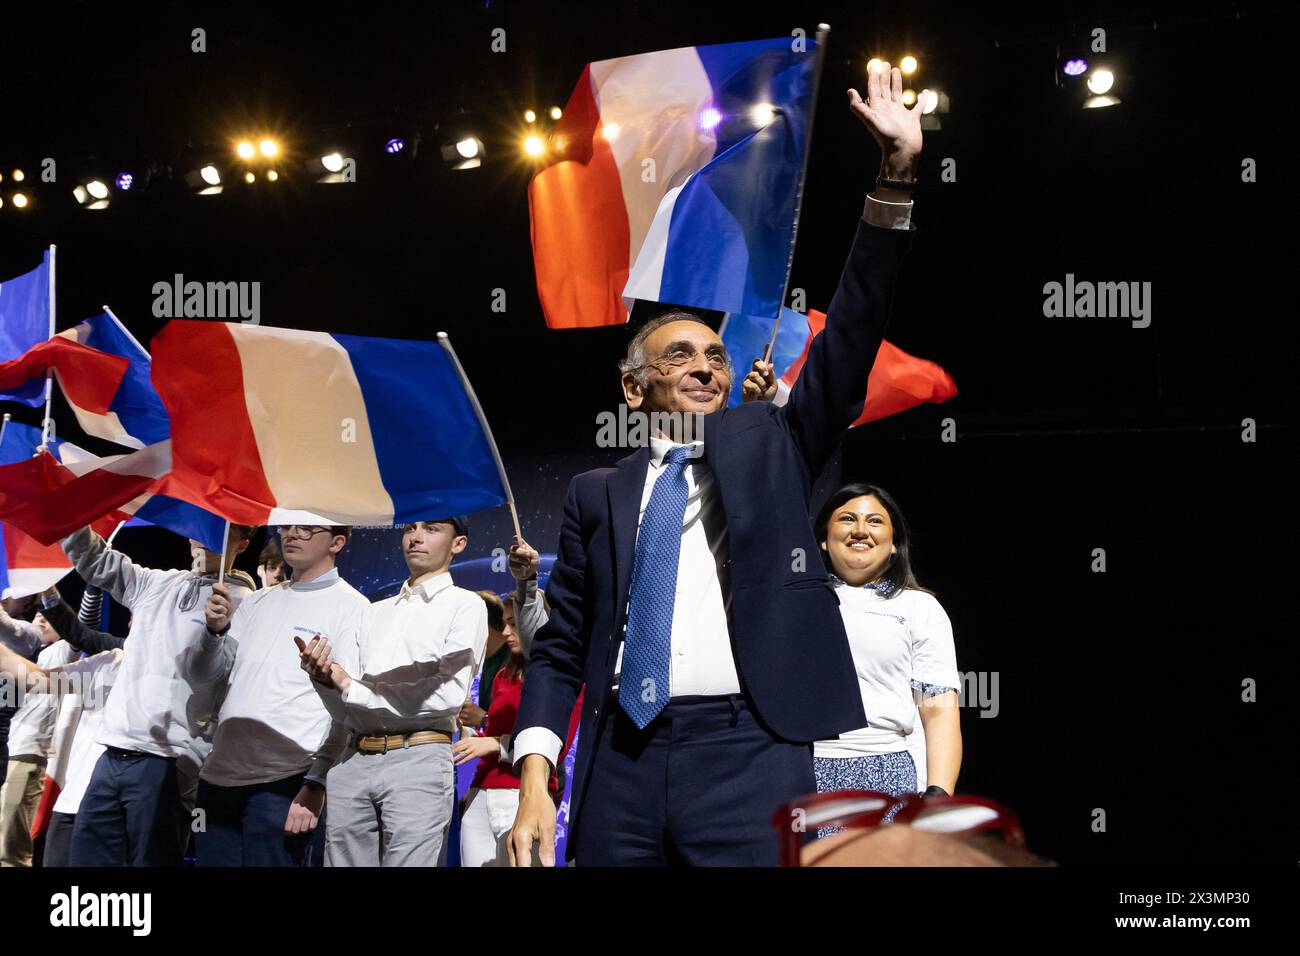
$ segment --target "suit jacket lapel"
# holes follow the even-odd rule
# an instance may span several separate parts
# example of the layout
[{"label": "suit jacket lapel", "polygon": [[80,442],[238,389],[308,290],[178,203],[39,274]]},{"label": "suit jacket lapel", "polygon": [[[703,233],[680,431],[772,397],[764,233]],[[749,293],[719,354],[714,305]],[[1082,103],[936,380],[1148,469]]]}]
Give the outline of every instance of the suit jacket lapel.
[{"label": "suit jacket lapel", "polygon": [[[650,456],[649,447],[643,447],[618,462],[614,473],[609,476],[607,484],[613,535],[616,590],[611,628],[615,628],[627,602],[641,499],[643,495]],[[619,635],[614,633],[614,642],[619,641]]]}]

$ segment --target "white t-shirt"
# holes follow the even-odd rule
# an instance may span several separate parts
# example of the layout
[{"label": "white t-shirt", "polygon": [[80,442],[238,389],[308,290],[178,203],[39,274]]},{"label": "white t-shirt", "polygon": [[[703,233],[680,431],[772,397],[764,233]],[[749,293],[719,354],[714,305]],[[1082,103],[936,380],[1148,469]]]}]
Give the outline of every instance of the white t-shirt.
[{"label": "white t-shirt", "polygon": [[[48,694],[25,693],[22,703],[12,717],[9,735],[9,757],[36,756],[42,758],[48,757],[55,723],[56,701]],[[46,669],[68,663],[79,655],[66,640],[59,640],[43,648],[37,658],[37,665]]]},{"label": "white t-shirt", "polygon": [[960,687],[951,624],[939,602],[927,592],[908,588],[887,599],[871,588],[852,586],[837,580],[835,586],[868,720],[867,727],[840,735],[837,739],[815,742],[814,755],[820,758],[848,758],[892,753],[909,750],[909,737],[919,725],[917,701],[922,692],[913,685],[927,684],[954,690]]},{"label": "white t-shirt", "polygon": [[307,643],[318,633],[335,645],[355,644],[369,606],[367,599],[332,571],[308,583],[286,582],[257,592],[241,601],[224,638],[206,637],[203,655],[223,649],[233,656],[233,666],[227,661],[228,686],[221,704],[213,747],[200,773],[201,779],[224,788],[265,783],[289,778],[312,768],[315,758],[329,748],[341,751],[347,742],[344,734],[327,747],[332,721],[308,674],[301,667],[295,636]]},{"label": "white t-shirt", "polygon": [[80,693],[65,693],[59,700],[51,764],[47,772],[61,787],[53,809],[57,813],[76,814],[97,762],[105,748],[98,740],[106,704],[116,680],[124,654],[123,649],[113,649],[51,669]]}]

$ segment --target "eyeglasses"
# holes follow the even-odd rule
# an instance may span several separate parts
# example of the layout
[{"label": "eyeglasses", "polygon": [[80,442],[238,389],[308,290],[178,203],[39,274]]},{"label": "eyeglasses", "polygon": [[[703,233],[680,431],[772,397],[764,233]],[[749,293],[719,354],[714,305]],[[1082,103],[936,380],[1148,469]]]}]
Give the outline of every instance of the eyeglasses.
[{"label": "eyeglasses", "polygon": [[306,540],[318,533],[329,531],[326,527],[316,526],[283,525],[278,527],[277,531],[282,540]]},{"label": "eyeglasses", "polygon": [[[637,367],[634,371],[654,366],[661,374],[666,374],[666,369],[678,369],[692,363],[700,353],[690,346],[676,346],[656,359]],[[703,353],[707,364],[713,371],[721,371],[729,367],[730,363],[725,347],[720,345],[710,347]]]},{"label": "eyeglasses", "polygon": [[905,824],[919,830],[956,835],[968,835],[983,831],[999,831],[1006,845],[1024,850],[1025,838],[1018,816],[1012,811],[991,800],[965,795],[926,798],[919,794],[909,794],[896,798],[878,791],[862,790],[843,790],[809,795],[785,805],[774,814],[772,822],[778,833],[781,866],[799,866],[806,838],[831,829],[873,829],[877,827]]}]

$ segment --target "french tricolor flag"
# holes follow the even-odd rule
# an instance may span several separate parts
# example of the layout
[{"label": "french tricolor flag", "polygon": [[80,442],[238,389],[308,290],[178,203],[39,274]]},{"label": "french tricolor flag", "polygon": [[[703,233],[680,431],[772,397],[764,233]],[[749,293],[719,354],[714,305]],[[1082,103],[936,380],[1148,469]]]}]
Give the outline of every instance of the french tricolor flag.
[{"label": "french tricolor flag", "polygon": [[388,525],[475,512],[505,503],[510,497],[496,449],[475,398],[445,337],[439,343],[372,338],[207,321],[173,320],[153,339],[153,381],[167,408],[172,424],[171,474],[161,489],[243,524],[319,523]]},{"label": "french tricolor flag", "polygon": [[815,41],[788,36],[776,39],[675,49],[588,64],[547,144],[549,165],[534,176],[529,189],[530,217],[539,296],[548,325],[554,329],[624,324],[629,313],[624,299],[639,299],[746,314],[776,316],[780,304],[793,240],[796,199],[801,180],[816,79]]},{"label": "french tricolor flag", "polygon": [[[931,361],[913,356],[883,339],[869,375],[863,409],[852,424],[855,426],[896,414],[920,404],[946,402],[957,394],[955,382],[942,367]],[[825,328],[826,314],[810,309],[806,315],[784,307],[770,359],[778,378],[775,404],[784,405],[801,372],[812,341]],[[753,359],[762,357],[772,332],[773,319],[731,314],[725,319],[720,334],[737,368],[729,398],[729,407],[742,404],[741,383]]]},{"label": "french tricolor flag", "polygon": [[[44,545],[10,523],[4,522],[0,527],[0,589],[4,598],[15,598],[38,593],[55,584],[71,570],[71,565],[57,543]],[[40,429],[7,420],[0,428],[0,466],[30,460],[41,440],[42,433]],[[52,438],[49,448],[55,456],[67,455],[70,460],[87,457],[87,453],[71,444]]]}]

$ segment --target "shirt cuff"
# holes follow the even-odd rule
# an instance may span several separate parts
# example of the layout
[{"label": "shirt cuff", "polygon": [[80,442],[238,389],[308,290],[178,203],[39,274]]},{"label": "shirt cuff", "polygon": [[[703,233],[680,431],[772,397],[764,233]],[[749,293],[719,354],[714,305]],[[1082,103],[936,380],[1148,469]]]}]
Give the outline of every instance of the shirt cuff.
[{"label": "shirt cuff", "polygon": [[515,735],[512,742],[513,767],[518,774],[520,761],[531,754],[541,754],[549,761],[553,772],[558,763],[558,758],[563,744],[559,737],[547,728],[538,726],[527,728]]},{"label": "shirt cuff", "polygon": [[60,604],[61,598],[57,592],[53,592],[45,595],[41,598],[41,606],[43,610],[49,610]]},{"label": "shirt cuff", "polygon": [[898,203],[886,202],[867,195],[862,218],[870,224],[885,228],[907,230],[911,228],[911,213],[914,202]]},{"label": "shirt cuff", "polygon": [[350,682],[347,692],[340,696],[345,704],[350,704],[369,709],[376,696],[372,690],[358,679],[353,678]]}]

